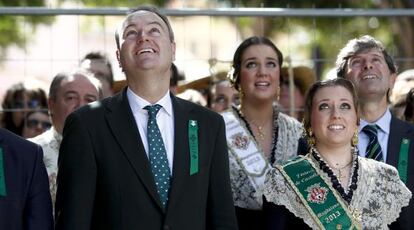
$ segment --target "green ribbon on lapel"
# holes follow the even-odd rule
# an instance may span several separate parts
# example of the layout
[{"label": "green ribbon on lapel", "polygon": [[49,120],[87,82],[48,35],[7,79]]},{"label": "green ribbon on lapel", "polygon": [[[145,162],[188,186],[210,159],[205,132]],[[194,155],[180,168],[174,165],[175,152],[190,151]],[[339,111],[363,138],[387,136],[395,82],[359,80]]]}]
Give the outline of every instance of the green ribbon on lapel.
[{"label": "green ribbon on lapel", "polygon": [[6,190],[5,178],[4,167],[3,149],[3,148],[0,147],[0,196],[5,196],[7,195]]},{"label": "green ribbon on lapel", "polygon": [[198,125],[196,120],[189,120],[188,126],[188,130],[190,159],[190,175],[196,174],[198,171]]},{"label": "green ribbon on lapel", "polygon": [[401,142],[399,158],[398,165],[398,172],[401,180],[406,184],[407,180],[407,176],[408,160],[408,154],[410,142],[410,140],[406,138],[403,138]]}]

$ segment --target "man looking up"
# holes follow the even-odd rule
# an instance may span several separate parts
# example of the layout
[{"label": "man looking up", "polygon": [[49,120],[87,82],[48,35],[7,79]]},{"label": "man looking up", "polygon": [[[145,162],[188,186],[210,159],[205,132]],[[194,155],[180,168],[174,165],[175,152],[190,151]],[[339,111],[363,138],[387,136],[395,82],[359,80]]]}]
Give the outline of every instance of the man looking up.
[{"label": "man looking up", "polygon": [[[360,155],[385,162],[397,168],[401,178],[412,192],[414,188],[414,126],[391,115],[389,108],[389,95],[390,91],[393,87],[397,74],[397,68],[392,58],[385,49],[381,42],[370,36],[366,35],[359,38],[350,40],[337,56],[337,76],[351,80],[354,84],[358,94],[359,104],[360,126],[358,131],[359,137],[359,141],[358,146]],[[414,229],[414,220],[412,217],[414,213],[413,201],[411,200],[410,205],[403,210],[398,220],[391,225],[391,229]],[[386,197],[379,197],[379,199],[386,199]]]},{"label": "man looking up", "polygon": [[127,86],[121,93],[77,110],[68,117],[64,129],[59,161],[58,188],[56,206],[56,229],[144,229],[149,230],[172,229],[188,230],[221,229],[237,229],[229,178],[228,158],[223,117],[205,108],[175,97],[169,90],[172,63],[175,57],[175,45],[173,32],[167,18],[154,8],[142,7],[129,12],[116,34],[118,60],[127,80]]}]

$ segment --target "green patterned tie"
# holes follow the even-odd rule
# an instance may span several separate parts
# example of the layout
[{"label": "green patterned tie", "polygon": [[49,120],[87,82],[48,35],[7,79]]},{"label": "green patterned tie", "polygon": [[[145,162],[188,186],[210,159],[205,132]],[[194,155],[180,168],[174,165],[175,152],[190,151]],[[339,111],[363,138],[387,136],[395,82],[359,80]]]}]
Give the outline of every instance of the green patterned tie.
[{"label": "green patterned tie", "polygon": [[383,156],[381,147],[379,143],[377,134],[378,132],[379,127],[378,126],[374,124],[375,125],[366,125],[362,130],[369,138],[369,142],[367,147],[366,150],[366,157],[369,158],[374,159],[378,161],[383,161]]},{"label": "green patterned tie", "polygon": [[149,158],[151,167],[154,177],[160,199],[165,209],[168,199],[168,195],[170,184],[170,171],[166,151],[159,128],[158,127],[156,119],[156,115],[162,106],[157,104],[150,106],[146,106],[144,109],[148,110],[148,116],[149,114],[147,129],[148,148],[149,154]]}]

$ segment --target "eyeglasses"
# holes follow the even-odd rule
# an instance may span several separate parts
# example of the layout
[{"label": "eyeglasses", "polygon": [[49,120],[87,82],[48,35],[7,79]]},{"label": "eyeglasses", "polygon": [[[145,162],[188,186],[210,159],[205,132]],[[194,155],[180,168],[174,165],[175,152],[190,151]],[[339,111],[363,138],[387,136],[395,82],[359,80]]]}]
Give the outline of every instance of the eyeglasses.
[{"label": "eyeglasses", "polygon": [[[35,108],[39,106],[40,106],[40,102],[37,100],[31,100],[26,102],[27,104],[26,103],[27,108]],[[20,108],[24,108],[25,106],[24,101],[16,101],[12,103],[12,108],[16,109]]]},{"label": "eyeglasses", "polygon": [[51,123],[46,121],[42,121],[33,119],[30,119],[26,121],[26,126],[29,128],[34,128],[39,126],[40,124],[42,128],[43,129],[45,130],[50,128],[51,127]]}]

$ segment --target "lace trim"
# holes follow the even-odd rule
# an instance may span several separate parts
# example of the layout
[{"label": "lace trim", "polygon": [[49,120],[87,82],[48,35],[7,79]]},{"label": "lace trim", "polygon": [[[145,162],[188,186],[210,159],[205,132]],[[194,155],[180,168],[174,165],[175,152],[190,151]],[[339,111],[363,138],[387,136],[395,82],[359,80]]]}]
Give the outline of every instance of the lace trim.
[{"label": "lace trim", "polygon": [[[230,173],[232,192],[233,190],[233,198],[235,206],[243,208],[258,210],[262,209],[262,191],[263,185],[260,185],[260,190],[257,192],[251,184],[247,175],[237,161],[235,157],[229,154]],[[272,165],[280,164],[297,155],[298,140],[301,136],[302,132],[301,125],[298,121],[281,113],[278,113],[277,125],[279,134],[276,142],[276,146],[274,154],[275,156],[275,163]]]},{"label": "lace trim", "polygon": [[[360,178],[349,208],[354,213],[359,213],[361,216],[363,229],[387,229],[387,226],[397,219],[403,207],[407,206],[412,195],[411,193],[401,180],[399,179],[397,170],[391,166],[369,159],[359,157],[359,166],[358,174]],[[284,206],[297,217],[303,219],[305,223],[314,229],[318,229],[318,227],[304,206],[298,198],[294,191],[286,181],[279,170],[273,168],[268,173],[265,183],[263,193],[267,200],[276,204]],[[318,171],[325,180],[329,181],[328,176],[321,171]]]}]

